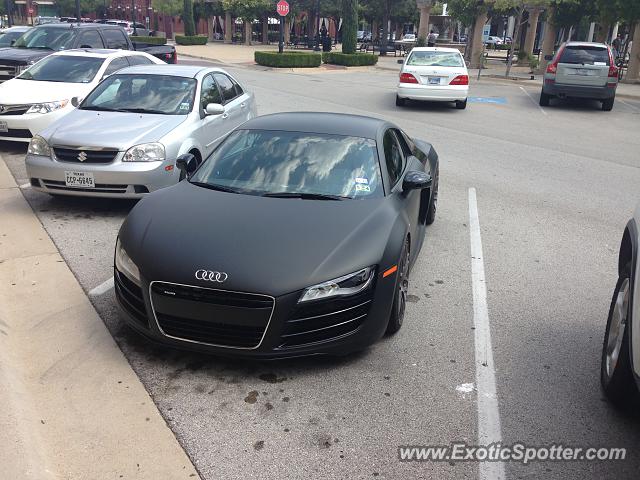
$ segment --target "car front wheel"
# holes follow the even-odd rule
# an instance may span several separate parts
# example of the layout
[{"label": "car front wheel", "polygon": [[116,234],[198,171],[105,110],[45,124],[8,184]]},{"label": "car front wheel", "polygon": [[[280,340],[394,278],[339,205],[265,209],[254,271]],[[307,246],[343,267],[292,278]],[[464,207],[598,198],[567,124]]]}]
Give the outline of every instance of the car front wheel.
[{"label": "car front wheel", "polygon": [[630,279],[631,271],[630,265],[618,280],[610,307],[601,358],[601,383],[604,393],[611,402],[618,406],[626,406],[632,404],[637,395],[637,391],[631,365],[629,346],[629,332],[628,323],[630,319],[631,305],[631,283]]},{"label": "car front wheel", "polygon": [[402,326],[405,312],[408,292],[409,274],[409,261],[410,257],[409,242],[407,239],[403,247],[398,265],[396,286],[393,299],[392,309],[387,328],[386,333],[391,335],[399,331]]}]

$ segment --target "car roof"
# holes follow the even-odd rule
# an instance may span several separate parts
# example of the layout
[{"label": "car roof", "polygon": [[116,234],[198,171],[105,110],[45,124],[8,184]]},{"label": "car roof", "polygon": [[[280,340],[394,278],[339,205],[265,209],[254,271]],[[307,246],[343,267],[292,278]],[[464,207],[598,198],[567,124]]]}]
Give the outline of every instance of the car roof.
[{"label": "car roof", "polygon": [[198,74],[204,70],[209,70],[215,72],[223,72],[223,70],[214,68],[200,66],[180,65],[158,64],[152,65],[144,65],[128,67],[118,71],[117,74],[137,74],[164,75],[195,78]]},{"label": "car roof", "polygon": [[96,23],[79,23],[75,22],[71,23],[62,22],[58,23],[49,23],[35,26],[34,28],[40,29],[43,28],[58,28],[65,29],[63,28],[73,29],[77,28],[79,29],[88,28],[111,29],[117,28],[121,28],[116,25],[112,25]]},{"label": "car roof", "polygon": [[144,55],[143,52],[139,52],[126,50],[102,49],[92,49],[86,48],[84,49],[75,49],[59,51],[52,54],[54,56],[66,55],[75,56],[94,57],[105,58],[125,56],[138,55]]},{"label": "car roof", "polygon": [[566,43],[566,46],[575,46],[582,47],[586,46],[591,47],[600,47],[605,49],[609,46],[603,43],[595,42],[588,42],[572,41]]},{"label": "car roof", "polygon": [[283,112],[256,117],[243,124],[241,128],[256,130],[277,130],[347,136],[376,139],[379,131],[386,126],[393,126],[384,120],[364,116],[349,114],[318,112]]},{"label": "car roof", "polygon": [[460,52],[457,48],[443,47],[415,47],[411,50],[413,51],[432,51],[451,52],[455,52],[460,53]]},{"label": "car roof", "polygon": [[25,32],[31,29],[33,27],[29,26],[13,26],[15,27],[10,27],[3,30],[2,29],[2,33],[13,32]]}]

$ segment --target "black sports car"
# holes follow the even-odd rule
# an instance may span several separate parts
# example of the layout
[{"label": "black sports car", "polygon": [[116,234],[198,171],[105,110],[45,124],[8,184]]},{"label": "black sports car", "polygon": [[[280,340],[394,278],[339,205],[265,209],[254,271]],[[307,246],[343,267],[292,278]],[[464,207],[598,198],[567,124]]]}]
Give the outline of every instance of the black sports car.
[{"label": "black sports car", "polygon": [[168,344],[227,355],[238,354],[259,357],[283,357],[316,354],[345,354],[372,344],[384,334],[397,332],[402,325],[410,270],[422,247],[426,226],[435,220],[438,186],[438,156],[430,144],[409,138],[399,127],[385,121],[361,116],[323,113],[283,113],[254,118],[228,136],[200,166],[192,156],[182,157],[176,162],[187,178],[176,185],[148,195],[135,206],[120,229],[115,255],[115,281],[117,298],[127,324],[149,337]]}]

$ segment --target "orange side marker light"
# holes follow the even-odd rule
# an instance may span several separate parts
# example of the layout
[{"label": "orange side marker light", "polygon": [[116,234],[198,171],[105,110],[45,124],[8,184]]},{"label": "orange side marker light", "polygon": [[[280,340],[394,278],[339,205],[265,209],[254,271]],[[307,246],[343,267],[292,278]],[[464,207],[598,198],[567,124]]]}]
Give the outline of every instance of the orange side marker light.
[{"label": "orange side marker light", "polygon": [[386,270],[383,274],[383,278],[385,278],[390,275],[391,275],[397,271],[397,265],[394,265],[394,266]]}]

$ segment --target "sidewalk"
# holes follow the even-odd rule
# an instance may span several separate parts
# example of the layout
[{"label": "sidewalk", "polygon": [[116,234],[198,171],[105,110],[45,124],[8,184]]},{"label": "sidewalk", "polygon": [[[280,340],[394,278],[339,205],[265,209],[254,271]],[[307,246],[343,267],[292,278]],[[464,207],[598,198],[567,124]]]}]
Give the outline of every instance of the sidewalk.
[{"label": "sidewalk", "polygon": [[1,477],[9,479],[55,480],[60,479],[198,479],[198,474],[91,304],[17,186],[4,162],[0,157],[0,303],[0,430],[3,439],[0,451]]},{"label": "sidewalk", "polygon": [[[212,61],[220,64],[244,67],[255,66],[254,55],[255,50],[277,50],[277,44],[265,45],[260,44],[249,46],[237,44],[225,44],[221,42],[213,42],[205,45],[193,46],[187,46],[175,45],[179,56],[183,55]],[[525,66],[513,66],[509,78],[504,77],[506,64],[498,59],[489,59],[487,67],[482,70],[481,81],[504,82],[522,81],[522,85],[532,85],[540,88],[542,84],[542,75],[536,75],[534,80],[530,80],[529,67]],[[373,67],[350,67],[348,71],[361,70],[382,70],[399,72],[400,66],[397,61],[404,58],[392,54],[379,58],[377,65]],[[628,98],[640,100],[640,84],[630,84],[622,83],[618,86],[617,95]],[[283,71],[308,72],[308,73],[328,71],[347,71],[346,67],[329,66],[324,65],[317,69],[283,69]],[[478,69],[471,69],[469,73],[472,81],[477,78]],[[492,55],[503,53],[491,51]]]}]

